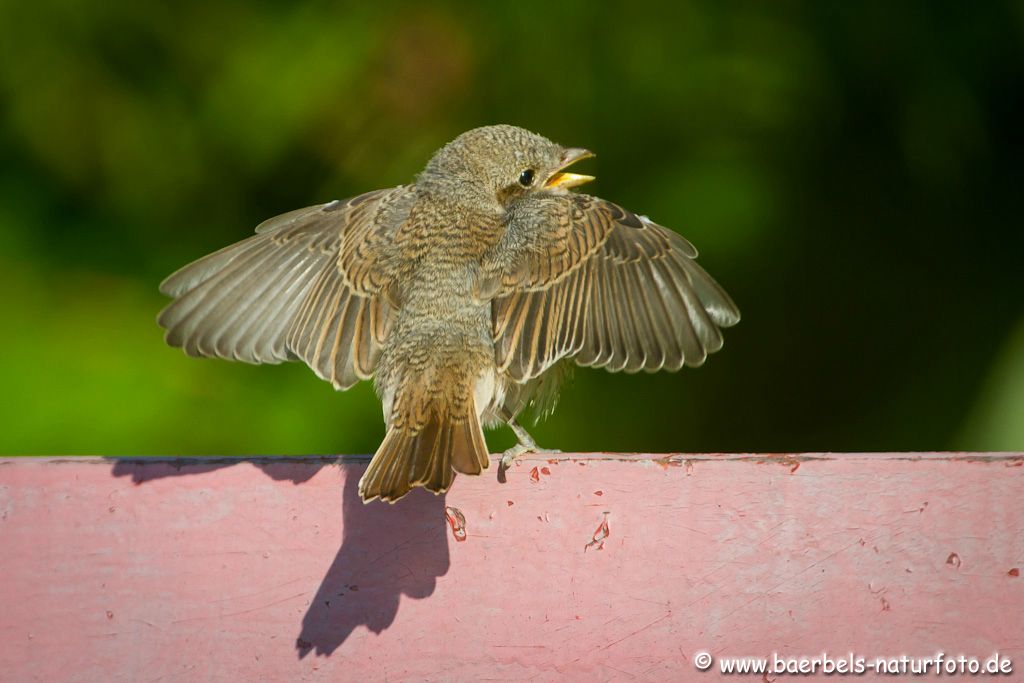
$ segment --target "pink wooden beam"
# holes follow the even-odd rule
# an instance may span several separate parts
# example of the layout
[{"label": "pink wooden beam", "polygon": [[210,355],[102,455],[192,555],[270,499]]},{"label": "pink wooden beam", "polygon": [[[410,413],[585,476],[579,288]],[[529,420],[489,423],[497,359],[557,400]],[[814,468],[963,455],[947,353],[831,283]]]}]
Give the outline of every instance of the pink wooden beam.
[{"label": "pink wooden beam", "polygon": [[646,456],[600,454],[523,460],[500,485],[494,475],[458,478],[452,491],[441,498],[419,491],[394,506],[361,503],[355,490],[365,459],[305,458],[138,460],[16,458],[0,460],[0,676],[4,681],[507,680],[719,680],[717,671],[698,672],[693,658],[704,650],[715,657],[797,655],[932,656],[936,651],[985,659],[997,651],[1024,672],[1024,454],[954,454]]}]

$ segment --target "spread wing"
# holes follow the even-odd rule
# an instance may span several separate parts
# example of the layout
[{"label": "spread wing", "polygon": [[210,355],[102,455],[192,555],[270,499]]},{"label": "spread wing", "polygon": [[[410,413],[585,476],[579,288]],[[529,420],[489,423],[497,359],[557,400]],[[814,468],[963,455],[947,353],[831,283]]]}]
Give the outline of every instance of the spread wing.
[{"label": "spread wing", "polygon": [[517,266],[507,271],[492,305],[493,329],[498,367],[520,382],[535,377],[562,358],[573,358],[577,364],[627,372],[669,370],[701,365],[708,354],[722,347],[721,329],[739,322],[739,311],[726,293],[695,261],[698,252],[680,235],[604,200],[576,194],[561,196],[543,224],[535,227],[541,234]]},{"label": "spread wing", "polygon": [[171,275],[160,285],[161,292],[175,298],[159,315],[158,322],[167,329],[166,341],[193,356],[213,356],[253,363],[278,363],[301,358],[322,378],[343,390],[372,375],[389,326],[390,308],[381,292],[381,272],[379,261],[391,222],[385,220],[409,193],[401,187],[367,193],[351,199],[305,208],[279,216],[257,226],[256,235],[200,259]]}]

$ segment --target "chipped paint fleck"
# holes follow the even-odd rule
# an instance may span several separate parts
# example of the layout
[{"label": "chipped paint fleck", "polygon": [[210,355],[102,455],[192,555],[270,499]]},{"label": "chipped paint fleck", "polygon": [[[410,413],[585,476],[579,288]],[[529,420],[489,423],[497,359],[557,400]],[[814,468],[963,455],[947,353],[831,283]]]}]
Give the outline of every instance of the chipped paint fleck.
[{"label": "chipped paint fleck", "polygon": [[661,458],[653,459],[652,462],[662,468],[667,470],[670,467],[681,467],[682,463],[677,459],[670,455]]},{"label": "chipped paint fleck", "polygon": [[466,524],[466,519],[462,512],[457,508],[448,505],[445,509],[446,518],[452,530],[454,538],[457,542],[461,542],[465,541],[467,537]]},{"label": "chipped paint fleck", "polygon": [[603,550],[605,541],[610,535],[610,529],[608,519],[610,512],[605,510],[601,523],[598,526],[593,535],[591,540],[585,546],[584,551],[596,545],[598,550]]}]

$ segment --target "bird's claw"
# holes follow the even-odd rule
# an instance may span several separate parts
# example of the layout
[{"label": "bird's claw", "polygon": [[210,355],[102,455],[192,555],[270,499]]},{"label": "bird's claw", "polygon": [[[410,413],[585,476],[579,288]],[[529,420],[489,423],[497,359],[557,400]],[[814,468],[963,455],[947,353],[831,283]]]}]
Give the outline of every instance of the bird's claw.
[{"label": "bird's claw", "polygon": [[514,446],[504,451],[499,462],[498,473],[499,482],[505,483],[505,473],[515,462],[519,457],[527,453],[543,455],[546,454],[554,455],[563,453],[557,449],[539,448],[536,444],[530,445],[519,443]]},{"label": "bird's claw", "polygon": [[499,467],[503,470],[507,470],[515,461],[519,456],[530,451],[529,447],[522,444],[516,444],[516,445],[504,451],[500,460]]}]

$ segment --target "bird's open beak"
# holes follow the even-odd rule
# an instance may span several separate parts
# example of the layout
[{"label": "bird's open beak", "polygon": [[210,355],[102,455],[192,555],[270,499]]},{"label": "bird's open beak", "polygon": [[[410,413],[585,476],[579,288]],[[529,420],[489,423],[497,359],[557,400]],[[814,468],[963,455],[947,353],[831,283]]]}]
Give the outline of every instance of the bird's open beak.
[{"label": "bird's open beak", "polygon": [[579,186],[594,180],[594,176],[563,172],[564,169],[581,160],[596,156],[592,152],[581,148],[569,148],[563,155],[562,164],[557,171],[550,176],[544,183],[545,189],[558,188],[568,189]]}]

